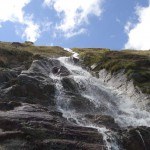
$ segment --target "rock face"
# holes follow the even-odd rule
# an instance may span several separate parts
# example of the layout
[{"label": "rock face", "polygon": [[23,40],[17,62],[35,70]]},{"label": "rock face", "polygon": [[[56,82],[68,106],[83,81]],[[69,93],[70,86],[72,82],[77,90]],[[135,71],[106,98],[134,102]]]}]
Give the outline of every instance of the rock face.
[{"label": "rock face", "polygon": [[133,149],[140,150],[148,150],[150,146],[150,128],[148,127],[139,127],[135,128],[130,128],[126,130],[123,131],[123,144],[126,149],[131,150],[135,150]]},{"label": "rock face", "polygon": [[84,116],[87,118],[93,123],[99,126],[104,126],[112,130],[116,130],[114,131],[119,130],[120,130],[120,128],[117,123],[116,124],[114,118],[110,117],[111,116],[101,115],[90,115],[88,114]]},{"label": "rock face", "polygon": [[[62,104],[68,103],[68,109],[72,109],[76,112],[82,113],[86,121],[91,123],[97,127],[105,127],[108,131],[108,136],[112,131],[117,137],[116,139],[120,149],[135,150],[147,150],[150,146],[150,128],[146,127],[136,127],[138,128],[129,127],[125,129],[120,127],[115,121],[115,119],[107,115],[98,114],[99,110],[92,102],[81,95],[79,86],[73,78],[70,78],[71,72],[56,59],[40,58],[38,60],[34,60],[28,71],[21,67],[19,69],[13,68],[10,70],[0,72],[0,149],[5,150],[71,150],[69,149],[78,150],[108,150],[108,144],[112,138],[105,138],[103,133],[98,131],[96,128],[80,125],[72,119],[66,119],[62,113],[58,109],[56,97],[58,92],[56,87],[59,83],[54,78],[61,78],[61,84],[64,90],[64,96],[61,100]],[[67,100],[69,96],[70,101]]]},{"label": "rock face", "polygon": [[[48,76],[53,73],[52,71],[55,66],[60,69],[58,75],[61,76],[66,76],[70,74],[68,70],[63,66],[62,67],[58,60],[52,59],[43,59],[39,60],[35,60],[29,69],[20,73],[13,70],[6,72],[1,72],[0,77],[0,91],[1,91],[0,95],[1,99],[0,106],[0,149],[14,149],[14,150],[18,149],[31,150],[35,149],[39,150],[44,149],[42,150],[62,149],[66,150],[73,149],[95,149],[100,150],[105,148],[102,135],[95,129],[77,126],[76,124],[72,123],[65,119],[62,115],[56,108],[55,93],[56,91],[54,81]],[[70,81],[65,80],[65,77],[64,78],[64,85],[66,89],[71,90],[72,86]]]},{"label": "rock face", "polygon": [[[133,83],[133,81],[129,81],[126,76],[124,72],[124,70],[120,71],[116,73],[112,74],[108,72],[104,69],[103,69],[99,71],[99,80],[111,87],[118,90],[122,93],[129,99],[134,100],[139,106],[140,107],[145,109],[146,108],[149,112],[150,110],[150,96],[142,93],[139,88],[134,86]],[[144,104],[143,102],[144,100]]]},{"label": "rock face", "polygon": [[102,149],[103,142],[102,135],[99,134],[95,129],[80,127],[67,123],[67,120],[63,118],[61,113],[50,111],[45,107],[38,105],[29,104],[25,103],[22,103],[21,106],[16,106],[13,110],[9,110],[4,112],[0,110],[0,129],[1,127],[0,136],[0,141],[1,149],[24,149],[28,150],[36,149],[40,150],[41,149],[68,149],[68,150],[72,147],[74,149],[81,149],[79,148],[88,149]]}]

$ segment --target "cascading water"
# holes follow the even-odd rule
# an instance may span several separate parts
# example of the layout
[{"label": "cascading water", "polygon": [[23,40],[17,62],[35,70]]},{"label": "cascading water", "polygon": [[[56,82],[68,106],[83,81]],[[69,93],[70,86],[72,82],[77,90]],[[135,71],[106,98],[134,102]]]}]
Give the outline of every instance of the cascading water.
[{"label": "cascading water", "polygon": [[[115,150],[119,149],[117,142],[115,133],[111,131],[104,126],[99,127],[95,124],[91,123],[86,117],[85,119],[85,114],[99,114],[112,116],[119,125],[123,127],[130,126],[137,126],[141,125],[148,126],[150,125],[150,113],[145,110],[141,110],[137,107],[136,103],[126,98],[125,98],[123,94],[111,89],[102,83],[97,78],[93,77],[90,73],[79,66],[74,64],[71,60],[71,58],[65,57],[61,57],[57,59],[60,61],[61,65],[65,67],[69,70],[70,74],[66,77],[64,77],[57,75],[50,74],[50,77],[55,81],[57,90],[56,94],[57,104],[58,109],[62,112],[64,117],[80,126],[82,126],[94,128],[98,130],[103,136],[104,141],[108,150]],[[82,99],[86,104],[86,100],[90,105],[90,109],[86,109],[86,107],[81,108],[84,110],[77,110],[79,109],[72,106],[71,105],[72,101],[79,99],[79,94],[82,102]],[[63,82],[63,78],[67,78],[77,85],[75,91],[70,94],[64,87]],[[77,57],[77,54],[73,52],[73,51],[69,49],[64,49],[66,50],[72,53],[73,53],[73,55]]]}]

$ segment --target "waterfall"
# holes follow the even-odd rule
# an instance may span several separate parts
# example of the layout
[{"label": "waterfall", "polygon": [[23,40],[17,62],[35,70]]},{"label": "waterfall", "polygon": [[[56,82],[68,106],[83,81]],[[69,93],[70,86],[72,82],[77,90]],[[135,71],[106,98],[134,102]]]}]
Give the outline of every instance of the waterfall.
[{"label": "waterfall", "polygon": [[[57,89],[56,94],[57,106],[58,110],[63,113],[63,117],[67,118],[67,120],[80,126],[95,128],[103,135],[103,139],[105,143],[108,150],[119,150],[119,148],[116,137],[115,133],[109,129],[104,126],[98,126],[90,121],[86,117],[85,119],[85,114],[95,114],[108,115],[114,118],[117,123],[122,127],[143,125],[144,126],[150,126],[150,113],[145,110],[141,110],[134,102],[129,100],[115,90],[112,89],[103,84],[100,80],[92,76],[89,72],[85,70],[79,65],[73,63],[69,57],[61,57],[57,59],[60,61],[61,65],[68,69],[70,74],[66,76],[54,75],[51,72],[50,76],[54,81]],[[66,78],[74,84],[76,84],[74,92],[67,91],[64,87],[63,82],[64,78]],[[88,105],[80,109],[73,106],[71,102],[80,98]],[[70,49],[65,49],[71,52],[75,57],[79,56]],[[88,102],[90,105],[89,107]]]}]

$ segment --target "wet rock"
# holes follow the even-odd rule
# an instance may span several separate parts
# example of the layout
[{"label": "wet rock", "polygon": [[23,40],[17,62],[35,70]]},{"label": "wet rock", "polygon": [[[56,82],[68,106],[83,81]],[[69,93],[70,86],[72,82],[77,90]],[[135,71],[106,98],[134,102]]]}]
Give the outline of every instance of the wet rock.
[{"label": "wet rock", "polygon": [[131,127],[123,131],[123,135],[122,137],[123,141],[123,145],[125,149],[130,150],[148,150],[150,147],[150,128],[148,127],[139,127],[135,128]]},{"label": "wet rock", "polygon": [[70,73],[66,67],[62,66],[61,65],[59,72],[60,76],[66,76],[70,75]]},{"label": "wet rock", "polygon": [[12,70],[7,70],[9,71],[0,71],[0,84],[5,83],[3,82],[7,82],[17,77],[18,73],[17,72]]},{"label": "wet rock", "polygon": [[52,115],[62,117],[64,115],[60,112],[56,111],[50,111],[49,113]]},{"label": "wet rock", "polygon": [[73,93],[78,93],[79,92],[78,89],[78,85],[77,84],[72,78],[64,77],[61,81],[64,88],[68,91],[69,91]]},{"label": "wet rock", "polygon": [[54,74],[58,74],[59,70],[59,68],[57,67],[53,67],[52,70],[53,75]]},{"label": "wet rock", "polygon": [[81,127],[74,125],[71,124],[57,112],[49,112],[46,107],[45,107],[38,105],[23,103],[22,106],[17,107],[13,110],[12,110],[5,112],[1,111],[0,116],[0,147],[4,148],[5,146],[6,150],[12,149],[12,147],[16,148],[17,146],[26,150],[31,149],[36,149],[40,150],[45,149],[62,149],[69,150],[72,145],[74,149],[87,149],[91,150],[95,148],[99,150],[103,149],[104,147],[103,139],[102,134],[98,133],[96,129]]},{"label": "wet rock", "polygon": [[28,99],[32,99],[33,103],[35,102],[37,103],[46,104],[51,103],[49,104],[54,104],[53,100],[55,92],[55,88],[53,83],[52,82],[49,78],[41,79],[39,79],[33,76],[21,75],[20,75],[17,80],[18,80],[17,84],[13,86],[12,87],[8,93],[9,97],[15,97],[13,98],[21,97],[19,98],[23,97],[28,100]]},{"label": "wet rock", "polygon": [[66,76],[70,75],[70,72],[67,70],[68,69],[63,66],[57,67],[56,66],[52,68],[52,73],[56,75],[62,76]]},{"label": "wet rock", "polygon": [[[8,79],[3,82],[0,86],[0,96],[3,95],[0,98],[0,149],[11,150],[21,149],[28,150],[47,150],[60,149],[68,150],[72,149],[77,150],[106,150],[106,140],[104,143],[104,138],[109,142],[115,140],[120,141],[124,148],[128,150],[141,150],[150,148],[149,142],[150,132],[149,128],[144,127],[132,128],[128,128],[125,130],[117,125],[112,117],[105,115],[101,115],[100,113],[104,114],[105,112],[109,112],[107,107],[106,102],[97,107],[91,100],[82,96],[79,89],[85,90],[83,86],[79,88],[77,83],[70,77],[70,73],[66,67],[62,66],[58,60],[54,59],[48,59],[43,57],[34,61],[29,69],[21,72],[17,70],[13,70],[19,74],[12,75],[8,75]],[[109,137],[105,137],[100,133],[96,129],[77,125],[76,118],[71,117],[68,119],[64,118],[62,112],[58,111],[56,95],[56,85],[57,79],[50,78],[52,74],[60,77],[63,88],[63,95],[60,99],[60,103],[59,107],[69,110],[80,113],[85,116],[84,121],[79,115],[79,121],[86,123],[86,121],[89,122],[98,127],[104,127],[109,130],[105,134]],[[98,91],[101,95],[101,100],[105,101],[106,98],[112,102],[112,98],[104,91]],[[114,103],[115,107],[111,107],[111,110],[117,108]],[[111,137],[112,132],[115,138]]]},{"label": "wet rock", "polygon": [[21,103],[13,101],[9,101],[11,102],[0,102],[0,111],[7,111],[12,110],[16,107],[21,106]]},{"label": "wet rock", "polygon": [[[38,60],[34,61],[30,68],[26,71],[22,71],[22,73],[16,78],[16,82],[9,84],[3,88],[4,94],[7,99],[20,99],[24,101],[24,102],[35,103],[39,103],[45,105],[49,104],[50,105],[55,105],[54,99],[55,91],[55,86],[52,79],[48,76],[51,72],[52,67],[55,65],[59,65],[60,64],[57,60],[41,59],[43,60]],[[6,87],[7,89],[7,90],[5,89]],[[10,84],[10,89],[9,87]]]},{"label": "wet rock", "polygon": [[69,149],[74,150],[78,150],[82,149],[87,150],[104,150],[105,148],[105,146],[98,144],[91,144],[83,142],[68,140],[52,139],[52,140],[50,139],[48,140],[46,140],[40,143],[38,147],[41,149],[50,150],[71,150]]},{"label": "wet rock", "polygon": [[72,57],[72,59],[74,63],[78,63],[79,62],[79,58],[77,57]]},{"label": "wet rock", "polygon": [[9,139],[4,142],[0,144],[0,149],[3,150],[31,150],[35,149],[35,145],[32,144],[24,140],[17,138],[13,139]]},{"label": "wet rock", "polygon": [[105,127],[110,129],[113,130],[120,130],[120,128],[117,123],[116,124],[114,118],[110,117],[112,116],[103,115],[101,115],[95,114],[97,115],[88,114],[84,116],[93,123],[99,126],[105,126]]},{"label": "wet rock", "polygon": [[84,113],[92,112],[92,113],[97,111],[96,107],[95,106],[90,100],[85,98],[80,95],[75,95],[77,96],[72,96],[69,102],[68,107],[68,108],[72,110],[76,110],[77,112]]}]

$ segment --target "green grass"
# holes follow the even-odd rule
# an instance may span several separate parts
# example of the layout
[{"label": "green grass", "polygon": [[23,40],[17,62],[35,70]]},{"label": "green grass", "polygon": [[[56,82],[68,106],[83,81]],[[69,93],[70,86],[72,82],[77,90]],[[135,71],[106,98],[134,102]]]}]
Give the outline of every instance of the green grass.
[{"label": "green grass", "polygon": [[18,45],[13,43],[13,44],[9,42],[0,42],[0,70],[10,68],[14,67],[12,66],[19,64],[17,65],[25,64],[27,68],[29,67],[33,59],[38,58],[42,56],[51,57],[68,56],[71,54],[63,50],[63,48],[56,46],[53,47],[49,46],[35,46],[27,42],[23,43],[19,43]]},{"label": "green grass", "polygon": [[26,43],[19,43],[22,45],[16,46],[11,43],[7,42],[0,42],[0,49],[2,48],[10,51],[12,50],[19,51],[17,50],[29,52],[33,54],[39,54],[45,56],[57,57],[60,56],[68,56],[71,54],[67,52],[63,50],[64,49],[58,46],[38,46],[30,45]]},{"label": "green grass", "polygon": [[111,51],[107,49],[79,49],[75,48],[74,50],[79,53],[80,57],[83,61],[83,65],[90,68],[90,66],[94,64],[95,62],[97,65],[97,66],[93,71],[97,72],[100,70],[105,68],[105,69],[113,74],[123,69],[127,75],[129,81],[130,80],[132,79],[135,85],[139,87],[143,91],[141,92],[150,94],[150,51],[137,51],[131,50],[115,51]]},{"label": "green grass", "polygon": [[73,52],[74,51],[78,53],[79,53],[81,59],[84,60],[84,65],[89,66],[94,65],[92,64],[97,63],[105,59],[106,52],[107,54],[110,50],[109,49],[93,48],[83,48],[77,49],[79,48],[73,48]]}]

